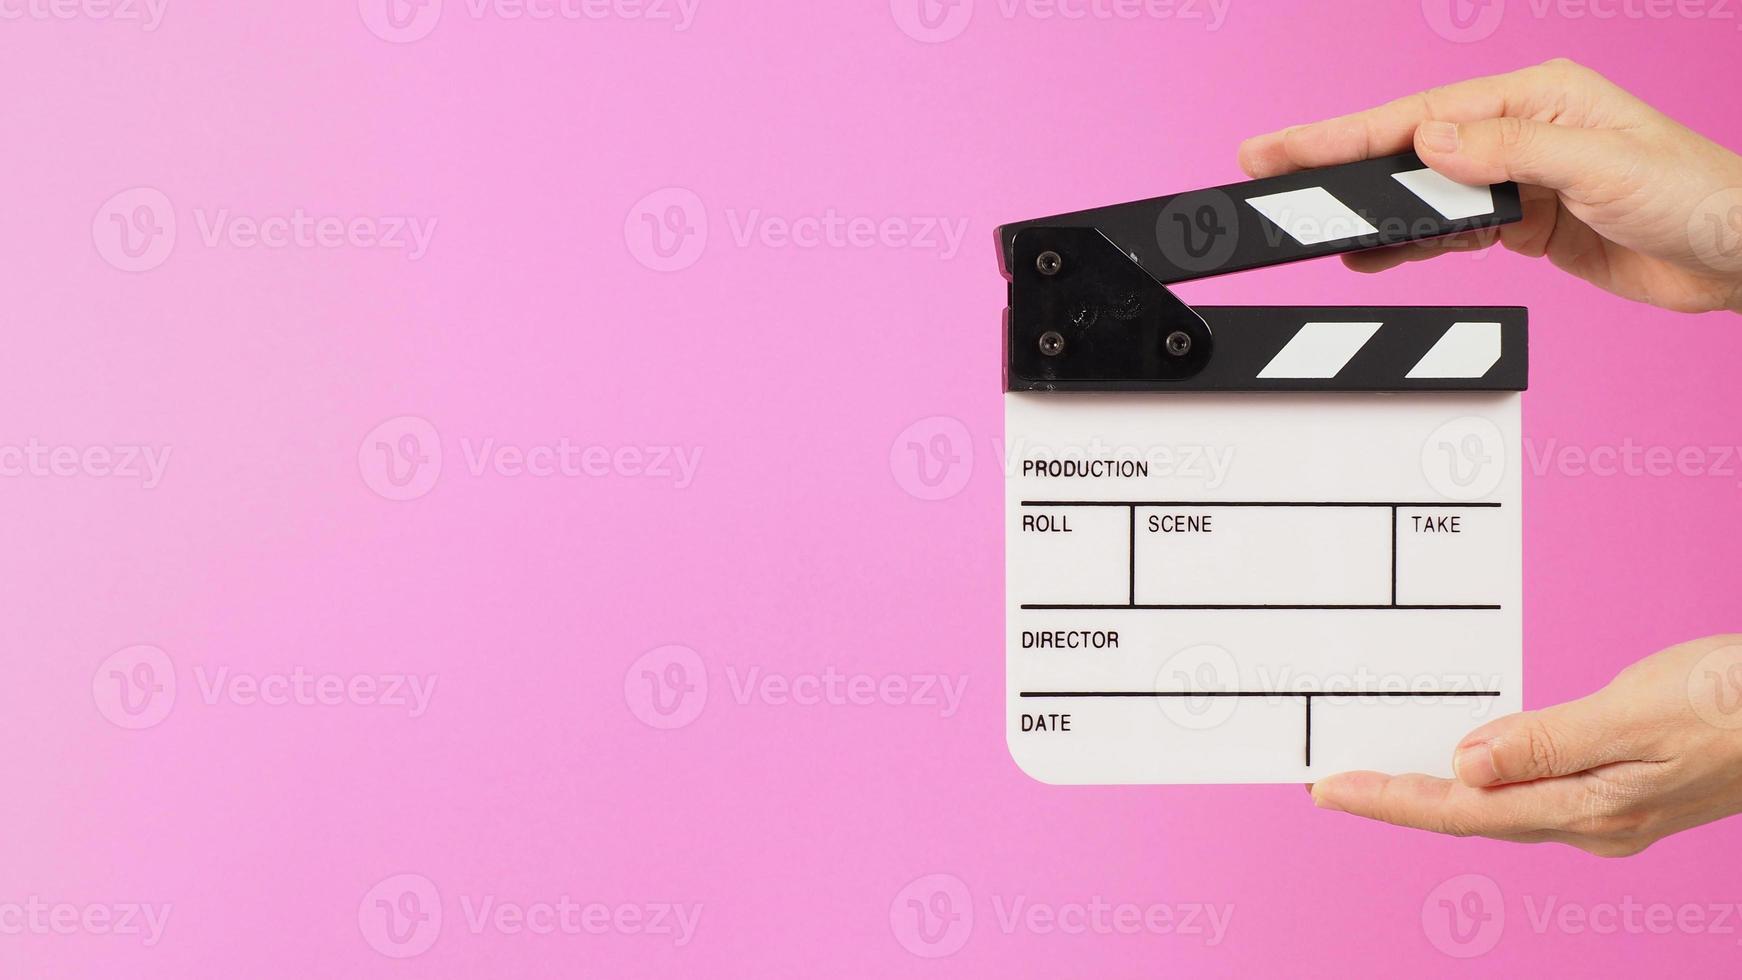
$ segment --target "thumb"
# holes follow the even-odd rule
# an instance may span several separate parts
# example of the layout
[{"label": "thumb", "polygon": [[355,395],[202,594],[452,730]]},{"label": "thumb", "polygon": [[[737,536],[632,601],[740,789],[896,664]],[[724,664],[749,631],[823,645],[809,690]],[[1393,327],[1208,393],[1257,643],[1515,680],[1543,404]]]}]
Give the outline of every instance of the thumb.
[{"label": "thumb", "polygon": [[1628,758],[1624,722],[1600,692],[1588,697],[1537,711],[1522,712],[1493,721],[1473,731],[1458,744],[1453,763],[1458,780],[1471,787],[1482,787],[1569,775]]},{"label": "thumb", "polygon": [[1415,149],[1424,162],[1447,177],[1465,184],[1491,184],[1509,180],[1547,187],[1559,191],[1574,191],[1603,181],[1625,166],[1628,156],[1615,132],[1552,124],[1511,116],[1458,124],[1439,120],[1423,122],[1415,133]]}]

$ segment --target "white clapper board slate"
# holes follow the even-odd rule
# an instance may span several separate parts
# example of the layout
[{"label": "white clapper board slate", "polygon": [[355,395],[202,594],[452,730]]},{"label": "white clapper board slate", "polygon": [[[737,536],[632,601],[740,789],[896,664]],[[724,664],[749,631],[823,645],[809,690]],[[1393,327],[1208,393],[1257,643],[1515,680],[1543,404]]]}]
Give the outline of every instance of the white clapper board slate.
[{"label": "white clapper board slate", "polygon": [[1453,747],[1473,727],[1521,708],[1520,394],[1527,378],[1525,310],[1512,307],[1185,307],[1165,287],[1183,279],[1495,225],[1519,217],[1515,186],[1452,186],[1407,155],[1004,226],[999,237],[1012,299],[1006,317],[1007,742],[1019,767],[1048,784],[1304,782],[1351,768],[1450,775]]}]

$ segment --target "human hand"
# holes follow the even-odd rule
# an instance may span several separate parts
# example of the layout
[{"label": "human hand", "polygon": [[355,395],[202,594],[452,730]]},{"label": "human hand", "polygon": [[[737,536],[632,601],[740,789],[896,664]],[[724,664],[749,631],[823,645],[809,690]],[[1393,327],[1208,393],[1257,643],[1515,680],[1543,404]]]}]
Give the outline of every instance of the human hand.
[{"label": "human hand", "polygon": [[1521,185],[1523,221],[1498,228],[1346,255],[1343,260],[1355,270],[1375,272],[1449,251],[1486,248],[1497,240],[1519,254],[1547,258],[1558,267],[1623,297],[1683,312],[1742,311],[1742,157],[1675,122],[1586,67],[1560,58],[1539,66],[1428,90],[1373,109],[1249,139],[1240,147],[1240,165],[1254,179],[1401,152],[1411,146],[1427,165],[1449,178],[1473,185],[1515,180]]},{"label": "human hand", "polygon": [[1455,780],[1354,771],[1325,778],[1310,787],[1316,805],[1400,825],[1460,836],[1484,836],[1513,842],[1564,842],[1601,856],[1629,856],[1670,834],[1742,812],[1742,634],[1701,639],[1666,649],[1625,669],[1605,688],[1581,700],[1491,721],[1462,739],[1454,756]]}]

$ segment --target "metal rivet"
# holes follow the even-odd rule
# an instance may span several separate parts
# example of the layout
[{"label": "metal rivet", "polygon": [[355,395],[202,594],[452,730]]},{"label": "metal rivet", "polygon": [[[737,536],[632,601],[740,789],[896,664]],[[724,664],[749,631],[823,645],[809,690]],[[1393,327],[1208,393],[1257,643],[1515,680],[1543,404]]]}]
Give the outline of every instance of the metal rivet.
[{"label": "metal rivet", "polygon": [[1053,251],[1045,251],[1038,256],[1036,262],[1036,268],[1042,275],[1049,276],[1056,275],[1062,268],[1062,260],[1059,254]]},{"label": "metal rivet", "polygon": [[1063,336],[1056,331],[1047,331],[1039,338],[1039,350],[1046,356],[1056,356],[1063,352],[1065,344]]},{"label": "metal rivet", "polygon": [[1192,344],[1192,339],[1189,334],[1183,331],[1174,331],[1167,336],[1165,343],[1167,352],[1174,357],[1183,356],[1191,350]]}]

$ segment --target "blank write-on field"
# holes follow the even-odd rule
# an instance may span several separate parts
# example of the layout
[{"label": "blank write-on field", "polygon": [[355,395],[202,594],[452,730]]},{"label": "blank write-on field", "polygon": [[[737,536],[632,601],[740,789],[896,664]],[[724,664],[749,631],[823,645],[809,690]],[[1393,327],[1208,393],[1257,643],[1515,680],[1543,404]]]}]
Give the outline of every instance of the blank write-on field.
[{"label": "blank write-on field", "polygon": [[1186,307],[1165,286],[1182,280],[1517,221],[1517,187],[1459,188],[1405,155],[1004,226],[1001,257],[1010,286],[1005,342],[1007,742],[1019,766],[1049,783],[1298,782],[1356,767],[1449,775],[1452,750],[1465,732],[1522,705],[1519,395],[1527,382],[1526,311],[1511,307]]},{"label": "blank write-on field", "polygon": [[1047,598],[1023,599],[1023,608],[1275,609],[1280,608],[1495,608],[1471,592],[1482,587],[1458,572],[1503,557],[1501,520],[1487,512],[1501,506],[1496,502],[1467,504],[1340,501],[1300,502],[1154,502],[1103,500],[1023,501],[1019,532],[1034,539],[1025,549],[1044,567],[1065,567],[1072,552],[1085,551],[1100,555],[1126,550],[1123,568],[1112,562],[1081,578],[1057,576],[1047,591],[1044,573],[1028,578]]}]

